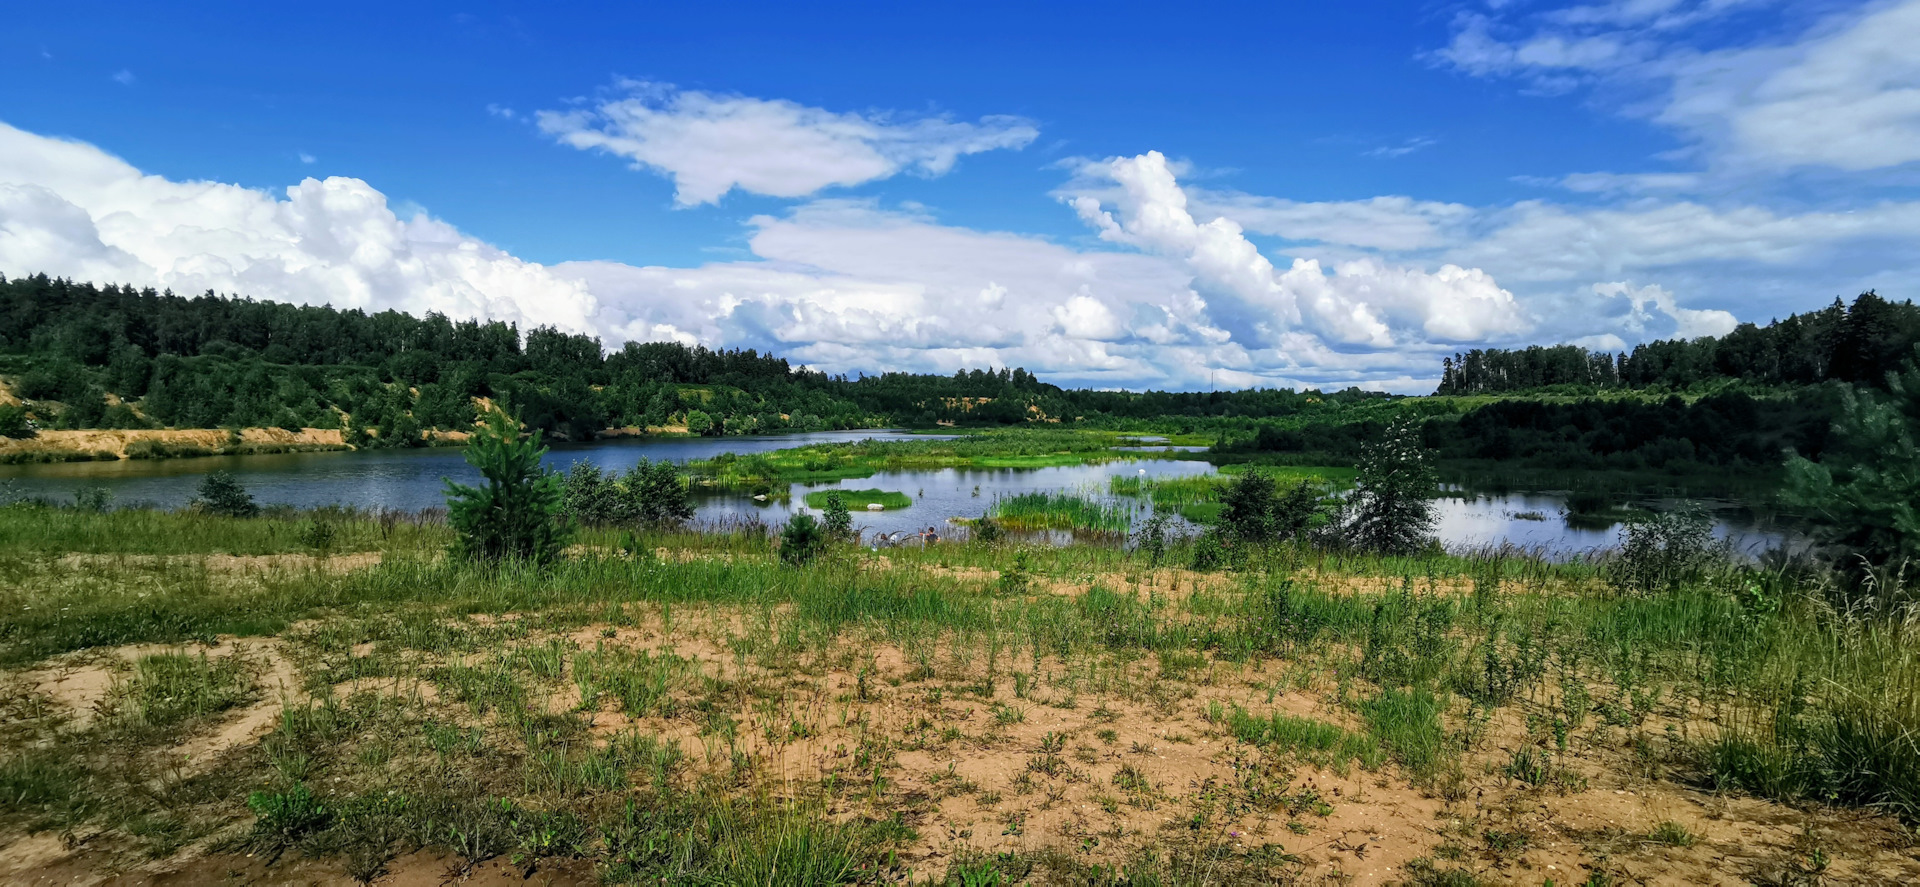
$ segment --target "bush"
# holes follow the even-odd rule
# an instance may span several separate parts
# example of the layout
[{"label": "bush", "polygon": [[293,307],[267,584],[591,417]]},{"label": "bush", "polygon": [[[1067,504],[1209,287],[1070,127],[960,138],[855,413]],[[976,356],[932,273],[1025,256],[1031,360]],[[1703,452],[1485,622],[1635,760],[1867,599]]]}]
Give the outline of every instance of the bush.
[{"label": "bush", "polygon": [[853,539],[853,531],[850,512],[838,490],[828,492],[823,510],[824,523],[823,528],[826,535],[830,540],[845,541]]},{"label": "bush", "polygon": [[1379,440],[1362,445],[1355,489],[1346,502],[1339,520],[1341,540],[1355,548],[1388,554],[1411,554],[1430,544],[1436,518],[1431,500],[1437,488],[1431,451],[1426,448],[1417,428],[1404,418],[1387,427]]},{"label": "bush", "polygon": [[1920,461],[1920,346],[1915,347],[1912,360],[1905,362],[1897,373],[1887,373],[1887,394],[1841,388],[1841,414],[1833,424],[1833,440],[1817,463],[1795,455],[1788,463],[1788,483],[1784,498],[1790,504],[1811,510],[1824,519],[1815,534],[1827,554],[1849,571],[1864,567],[1897,575],[1903,565],[1920,565],[1920,474],[1913,469]]},{"label": "bush", "polygon": [[808,563],[826,548],[827,538],[820,526],[810,514],[794,514],[783,528],[779,553],[782,561],[790,565],[799,566]]},{"label": "bush", "polygon": [[19,439],[32,438],[36,432],[24,406],[12,404],[0,404],[0,437]]},{"label": "bush", "polygon": [[1688,508],[1671,512],[1636,515],[1625,521],[1625,537],[1622,547],[1608,564],[1607,579],[1618,590],[1645,594],[1668,590],[1696,578],[1714,560],[1715,546],[1708,517],[1697,509]]},{"label": "bush", "polygon": [[1305,531],[1319,509],[1319,495],[1308,482],[1301,480],[1281,493],[1274,478],[1261,468],[1252,468],[1234,479],[1221,493],[1220,525],[1223,532],[1235,541],[1259,543],[1296,537]]},{"label": "bush", "polygon": [[96,513],[104,513],[109,510],[113,497],[112,491],[104,486],[93,485],[79,487],[74,494],[75,506],[78,510]]},{"label": "bush", "polygon": [[218,470],[208,474],[199,487],[195,501],[199,508],[209,513],[231,517],[253,517],[259,512],[259,507],[249,492],[228,471]]},{"label": "bush", "polygon": [[303,526],[300,532],[300,543],[317,554],[324,555],[333,549],[337,536],[337,528],[333,522],[317,517]]},{"label": "bush", "polygon": [[539,432],[524,436],[512,419],[496,411],[474,433],[465,452],[466,461],[480,472],[487,484],[475,488],[444,480],[448,499],[448,519],[457,534],[456,550],[463,556],[480,561],[519,559],[544,564],[555,560],[564,549],[571,532],[564,516],[564,494],[560,476],[541,465],[547,450],[541,443]]},{"label": "bush", "polygon": [[1003,537],[1003,531],[999,524],[988,515],[984,515],[974,522],[971,533],[971,538],[975,541],[989,545],[997,544]]},{"label": "bush", "polygon": [[653,526],[677,525],[691,519],[694,513],[688,489],[673,464],[663,460],[654,463],[642,458],[623,478],[587,462],[577,462],[564,478],[564,510],[571,519],[584,524],[618,526],[638,523]]}]

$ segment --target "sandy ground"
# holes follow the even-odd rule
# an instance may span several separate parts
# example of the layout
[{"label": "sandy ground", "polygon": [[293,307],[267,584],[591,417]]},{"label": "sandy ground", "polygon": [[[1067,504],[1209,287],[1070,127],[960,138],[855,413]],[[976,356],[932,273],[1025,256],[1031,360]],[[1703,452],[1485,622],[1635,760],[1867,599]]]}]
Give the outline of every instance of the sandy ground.
[{"label": "sandy ground", "polygon": [[[105,452],[124,458],[128,445],[139,440],[150,440],[171,445],[190,445],[215,450],[228,446],[230,438],[226,431],[215,429],[144,429],[140,430],[44,430],[27,440],[0,439],[0,452],[46,450]],[[307,428],[292,432],[281,428],[252,428],[241,431],[242,444],[307,445],[341,446],[345,443],[339,430]]]},{"label": "sandy ground", "polygon": [[[1223,706],[1313,718],[1357,731],[1362,727],[1333,682],[1286,660],[1172,663],[1149,654],[1063,661],[1008,653],[995,660],[950,644],[904,645],[850,633],[823,648],[751,653],[741,644],[783,614],[686,605],[670,611],[633,603],[625,623],[588,625],[560,635],[531,633],[515,644],[560,640],[573,649],[641,650],[683,658],[688,678],[673,692],[690,700],[705,678],[736,688],[733,739],[716,739],[688,704],[674,718],[629,718],[610,697],[586,711],[571,678],[538,687],[535,700],[549,712],[578,712],[601,742],[631,730],[681,744],[695,768],[718,772],[744,751],[769,783],[796,796],[828,779],[859,787],[884,778],[884,792],[840,792],[829,812],[838,816],[900,816],[920,837],[901,853],[919,878],[938,877],[955,858],[985,852],[1050,850],[1113,865],[1140,846],[1276,845],[1299,857],[1301,882],[1370,885],[1402,882],[1417,858],[1468,871],[1489,884],[1582,884],[1599,871],[1614,884],[1920,884],[1920,855],[1907,828],[1871,812],[1794,806],[1706,789],[1677,769],[1677,742],[1713,727],[1661,710],[1635,730],[1590,723],[1558,751],[1528,727],[1526,702],[1500,709],[1470,746],[1455,778],[1417,785],[1394,768],[1320,767],[1241,743],[1213,718]],[[72,837],[44,833],[0,838],[0,884],[350,884],[334,863],[288,858],[274,862],[195,849],[125,871],[100,871],[96,854]],[[270,734],[285,703],[330,668],[302,675],[297,628],[283,639],[221,639],[206,655],[247,657],[256,664],[256,698],[164,752],[189,770],[210,767]],[[69,654],[8,676],[65,711],[76,728],[94,718],[133,658],[176,648],[142,645]],[[420,853],[392,861],[381,884],[594,883],[587,867],[560,865],[527,873],[498,859],[466,872],[447,858]],[[450,719],[484,723],[419,679],[355,679],[324,690],[339,698],[363,691],[399,695]],[[1523,748],[1551,755],[1563,776],[1542,787],[1512,779],[1505,766]],[[233,571],[305,568],[296,555],[232,561]],[[1678,823],[1692,841],[1679,847],[1651,837],[1662,823]],[[1162,590],[1196,584],[1170,572],[1149,577]],[[517,616],[455,620],[497,630]],[[1630,751],[1636,735],[1656,751],[1650,757]],[[346,655],[377,655],[378,644],[363,642]],[[1046,582],[1035,594],[1069,593]]]}]

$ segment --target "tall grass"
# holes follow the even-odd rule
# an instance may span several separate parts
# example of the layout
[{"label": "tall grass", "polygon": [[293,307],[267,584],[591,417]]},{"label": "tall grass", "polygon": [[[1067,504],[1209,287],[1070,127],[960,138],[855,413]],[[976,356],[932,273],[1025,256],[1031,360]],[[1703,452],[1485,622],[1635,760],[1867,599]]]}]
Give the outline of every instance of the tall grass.
[{"label": "tall grass", "polygon": [[989,509],[989,515],[1007,528],[1019,530],[1067,530],[1124,536],[1131,528],[1131,514],[1129,510],[1072,493],[1031,492],[997,497]]}]

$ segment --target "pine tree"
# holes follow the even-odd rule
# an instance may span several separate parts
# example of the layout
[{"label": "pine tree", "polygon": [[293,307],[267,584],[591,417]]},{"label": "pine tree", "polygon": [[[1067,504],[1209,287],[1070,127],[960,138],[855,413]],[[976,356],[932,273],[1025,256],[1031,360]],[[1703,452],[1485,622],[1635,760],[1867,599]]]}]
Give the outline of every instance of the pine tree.
[{"label": "pine tree", "polygon": [[1818,539],[1844,569],[1920,565],[1920,345],[1898,373],[1888,373],[1885,395],[1865,388],[1841,390],[1841,414],[1833,426],[1833,441],[1817,462],[1796,455],[1789,460],[1786,502],[1813,510],[1823,518]]},{"label": "pine tree", "polygon": [[494,411],[470,438],[464,458],[484,477],[485,486],[471,487],[445,480],[450,520],[457,534],[457,551],[477,561],[524,560],[540,564],[551,563],[564,549],[572,529],[563,515],[564,500],[560,476],[541,465],[546,451],[538,432],[523,436],[513,419]]}]

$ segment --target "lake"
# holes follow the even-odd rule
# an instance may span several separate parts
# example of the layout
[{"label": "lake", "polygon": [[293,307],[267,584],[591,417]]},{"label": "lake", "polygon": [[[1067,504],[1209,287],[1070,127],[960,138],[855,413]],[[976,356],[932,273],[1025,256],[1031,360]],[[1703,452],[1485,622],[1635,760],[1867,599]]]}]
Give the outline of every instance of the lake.
[{"label": "lake", "polygon": [[[171,509],[188,503],[206,473],[227,469],[263,503],[309,508],[335,504],[411,511],[444,506],[443,478],[472,483],[477,477],[458,449],[414,449],[0,466],[0,495],[38,496],[67,501],[80,486],[97,485],[111,489],[116,505],[150,504]],[[855,511],[854,523],[869,533],[915,532],[932,525],[944,536],[955,531],[948,519],[979,517],[997,497],[1028,492],[1063,491],[1106,498],[1111,478],[1118,475],[1165,477],[1215,473],[1210,463],[1176,457],[1205,448],[1145,446],[1121,448],[1126,458],[1102,464],[1031,469],[949,469],[888,472],[822,485],[793,485],[791,500],[759,502],[742,495],[699,496],[696,519],[718,525],[756,519],[773,526],[804,509],[805,493],[833,487],[898,491],[914,499],[908,508],[879,512]],[[1453,548],[1513,544],[1562,558],[1617,544],[1620,527],[1570,524],[1565,518],[1569,493],[1480,478],[1452,478],[1438,504],[1440,539]],[[555,446],[545,461],[560,471],[579,460],[622,472],[642,459],[682,461],[726,453],[755,453],[816,443],[929,438],[890,429],[746,437],[700,438],[619,438],[584,444]],[[1799,546],[1774,516],[1732,495],[1676,495],[1670,487],[1652,485],[1613,494],[1620,504],[1664,509],[1688,501],[1711,511],[1717,536],[1731,540],[1736,551],[1752,555],[1783,545]],[[1123,499],[1143,519],[1151,506]],[[1065,542],[1071,535],[1053,532],[1047,538]]]}]

